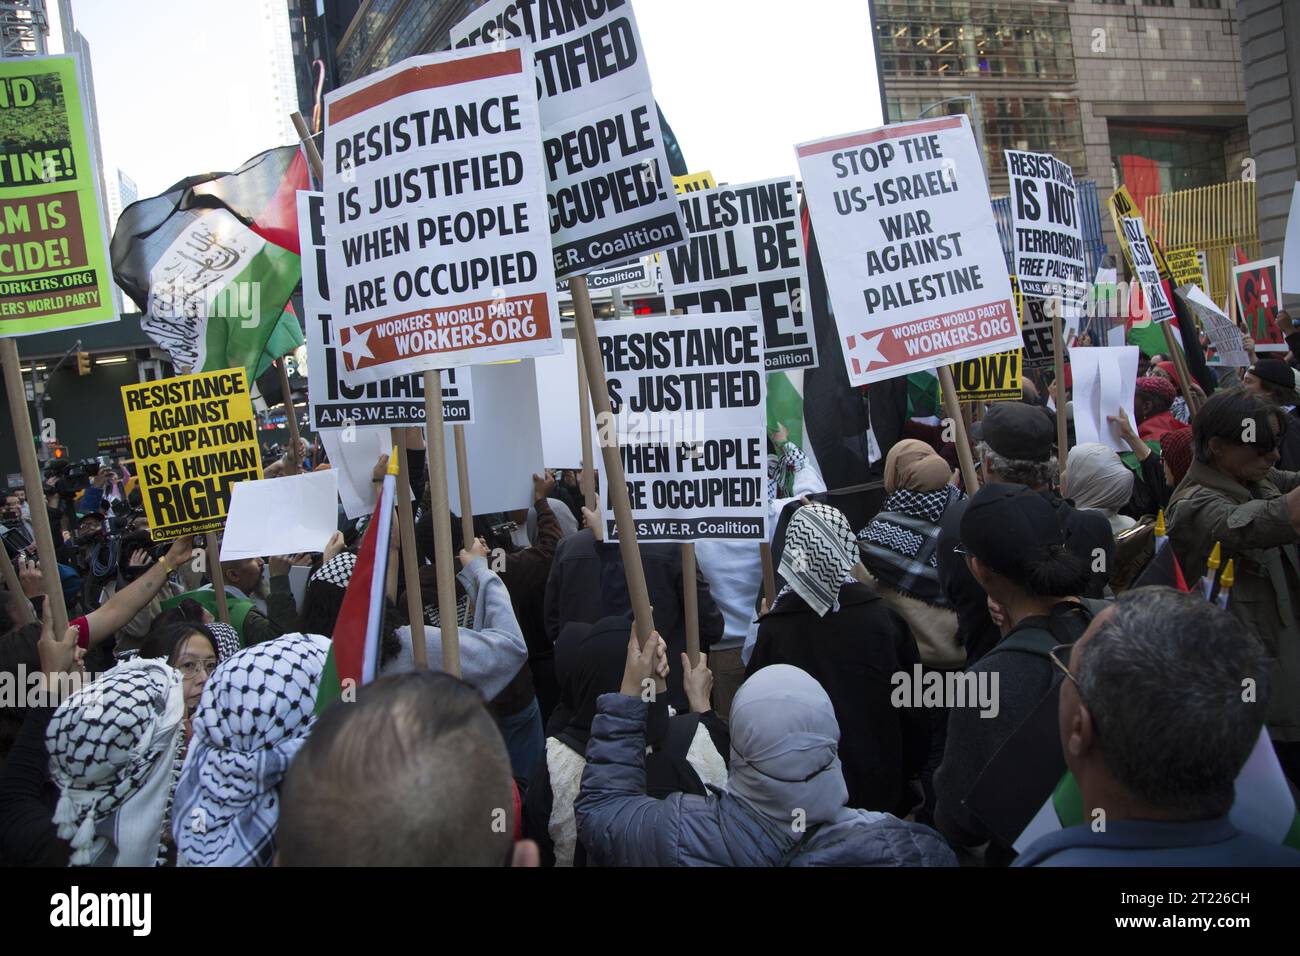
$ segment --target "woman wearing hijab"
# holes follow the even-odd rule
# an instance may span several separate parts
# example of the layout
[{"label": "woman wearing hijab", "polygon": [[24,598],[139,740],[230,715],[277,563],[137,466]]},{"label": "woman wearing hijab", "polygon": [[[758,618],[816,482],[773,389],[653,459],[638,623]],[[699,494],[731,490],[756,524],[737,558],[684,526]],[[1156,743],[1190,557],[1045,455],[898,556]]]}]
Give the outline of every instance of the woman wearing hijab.
[{"label": "woman wearing hijab", "polygon": [[1117,536],[1135,525],[1137,521],[1119,512],[1129,504],[1134,492],[1135,480],[1133,472],[1111,448],[1098,443],[1083,443],[1070,449],[1067,461],[1066,492],[1077,508],[1101,511],[1107,517],[1113,533]]},{"label": "woman wearing hijab", "polygon": [[[621,685],[631,629],[627,618],[608,617],[594,625],[573,622],[565,626],[554,653],[561,696],[548,729],[544,758],[538,761],[529,783],[525,805],[526,833],[538,842],[543,866],[586,866],[586,852],[577,839],[574,803],[586,764],[586,751],[599,696],[617,691]],[[674,793],[706,794],[706,786],[723,787],[726,781],[727,728],[710,708],[707,664],[702,658],[702,666],[685,683],[692,712],[673,716],[661,698],[650,702],[646,738],[650,750],[645,757],[646,793],[658,799]]]},{"label": "woman wearing hijab", "polygon": [[219,664],[209,680],[193,722],[193,732],[176,790],[172,829],[178,852],[178,865],[207,866],[270,866],[275,853],[275,837],[279,811],[279,785],[314,724],[315,695],[331,642],[322,636],[294,633],[247,648]]},{"label": "woman wearing hijab", "polygon": [[849,806],[905,814],[916,802],[907,783],[919,774],[927,759],[930,740],[929,717],[922,709],[898,708],[891,705],[892,675],[919,667],[920,657],[908,626],[872,588],[856,579],[853,572],[861,573],[857,542],[843,513],[825,504],[810,504],[796,510],[789,521],[779,569],[787,584],[777,596],[773,607],[761,617],[755,646],[746,670],[747,678],[769,665],[788,664],[802,669],[825,688],[844,736],[841,749]]},{"label": "woman wearing hijab", "polygon": [[183,678],[180,672],[159,660],[137,658],[123,662],[68,698],[56,711],[46,731],[50,776],[61,791],[53,820],[60,838],[70,843],[72,866],[155,866],[165,861],[163,837],[180,760],[185,712]]},{"label": "woman wearing hijab", "polygon": [[831,701],[816,680],[797,668],[780,664],[766,667],[746,680],[734,698],[730,719],[731,753],[727,785],[702,795],[675,793],[659,801],[646,793],[643,759],[649,705],[641,699],[639,687],[654,666],[652,655],[628,641],[621,692],[601,695],[592,725],[582,786],[575,804],[579,836],[593,864],[611,866],[883,866],[956,865],[952,852],[937,834],[923,825],[904,822],[889,814],[846,808],[848,793],[838,754],[840,731]]},{"label": "woman wearing hijab", "polygon": [[903,617],[908,624],[924,665],[940,669],[966,666],[966,654],[957,636],[958,619],[939,582],[937,554],[940,521],[949,506],[965,497],[951,482],[952,474],[947,462],[924,442],[908,438],[895,444],[886,457],[884,471],[885,499],[877,516],[858,534],[858,544],[869,579],[885,603]]}]

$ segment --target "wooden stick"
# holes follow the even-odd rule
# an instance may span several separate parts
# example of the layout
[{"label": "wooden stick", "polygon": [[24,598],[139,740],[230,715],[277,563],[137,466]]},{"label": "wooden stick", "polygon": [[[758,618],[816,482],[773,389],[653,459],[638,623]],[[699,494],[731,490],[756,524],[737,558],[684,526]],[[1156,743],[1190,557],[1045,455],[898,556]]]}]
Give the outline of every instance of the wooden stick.
[{"label": "wooden stick", "polygon": [[474,525],[465,434],[463,425],[454,425],[453,430],[459,490],[463,545],[467,551],[472,545],[476,538]]},{"label": "wooden stick", "polygon": [[286,363],[283,356],[275,362],[278,367],[284,405],[290,436],[290,445],[289,466],[286,470],[288,475],[297,475],[301,470],[301,460],[299,454],[299,430],[296,412],[292,399]]},{"label": "wooden stick", "polygon": [[580,336],[576,341],[577,345],[577,367],[579,394],[580,431],[582,447],[581,458],[581,488],[586,508],[594,511],[597,507],[593,469],[591,416],[589,412],[590,406],[590,393]]},{"label": "wooden stick", "polygon": [[428,666],[422,596],[419,578],[419,561],[413,521],[410,478],[406,453],[408,437],[404,428],[397,428],[392,430],[400,459],[396,482],[398,522],[407,611],[411,634],[413,661],[416,670],[427,670]]},{"label": "wooden stick", "polygon": [[1064,370],[1063,322],[1061,312],[1061,303],[1058,299],[1053,310],[1052,329],[1054,373],[1056,386],[1056,412],[1058,463],[1061,489],[1061,493],[1065,494],[1065,483],[1068,454],[1068,435]]},{"label": "wooden stick", "polygon": [[209,573],[212,579],[214,595],[217,606],[217,618],[221,623],[229,625],[230,619],[228,604],[225,588],[224,575],[220,561],[221,531],[214,531],[207,534],[207,560],[209,568]]},{"label": "wooden stick", "polygon": [[[428,453],[428,476],[432,524],[433,528],[443,670],[457,677],[461,675],[454,568],[450,564],[457,559],[453,552],[446,471],[446,458],[443,405],[440,374],[436,371],[426,369],[424,376],[426,419],[426,442]],[[467,548],[473,541],[466,541]]]},{"label": "wooden stick", "polygon": [[8,554],[7,548],[0,544],[0,569],[6,589],[13,597],[19,618],[19,626],[34,623],[36,619],[34,608],[22,589],[20,580]]},{"label": "wooden stick", "polygon": [[586,276],[575,276],[568,281],[575,310],[575,322],[581,343],[582,355],[590,389],[590,396],[597,422],[606,432],[606,440],[600,442],[604,469],[603,473],[614,514],[638,640],[644,646],[654,628],[652,613],[627,490],[609,398],[605,372],[599,349]]},{"label": "wooden stick", "polygon": [[1180,379],[1179,387],[1184,397],[1190,412],[1194,415],[1199,409],[1199,403],[1194,391],[1190,386],[1191,380],[1191,373],[1181,346],[1174,337],[1170,322],[1160,323],[1171,358],[1175,365]]},{"label": "wooden stick", "polygon": [[772,549],[769,542],[763,541],[759,545],[763,580],[763,589],[769,611],[773,607],[776,597],[776,580]]},{"label": "wooden stick", "polygon": [[52,605],[54,633],[60,640],[67,629],[68,619],[48,512],[45,506],[44,486],[38,461],[21,371],[16,338],[0,338],[0,355],[6,392],[25,490],[32,505],[30,515],[43,581],[43,588],[46,598]]},{"label": "wooden stick", "polygon": [[967,496],[975,494],[979,487],[979,481],[974,464],[973,456],[950,368],[947,364],[938,366],[938,374],[945,417],[952,421],[955,431],[955,442]]},{"label": "wooden stick", "polygon": [[681,546],[684,617],[687,655],[692,667],[697,665],[700,653],[699,631],[698,596],[696,581],[696,556],[694,542],[683,542]]},{"label": "wooden stick", "polygon": [[291,119],[307,154],[308,161],[317,180],[323,184],[323,163],[322,158],[312,138],[311,132],[305,120],[299,112],[295,111],[291,115]]}]

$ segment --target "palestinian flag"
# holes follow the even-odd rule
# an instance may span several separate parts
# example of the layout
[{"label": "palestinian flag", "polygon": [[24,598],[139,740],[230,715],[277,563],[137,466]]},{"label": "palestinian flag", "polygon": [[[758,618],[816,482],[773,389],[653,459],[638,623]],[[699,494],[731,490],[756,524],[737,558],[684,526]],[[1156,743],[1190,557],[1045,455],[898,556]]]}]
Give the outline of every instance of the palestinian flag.
[{"label": "palestinian flag", "polygon": [[319,715],[332,704],[344,697],[345,689],[352,693],[375,678],[378,667],[379,633],[383,615],[385,584],[398,457],[395,448],[374,512],[365,532],[332,635],[332,641],[315,702],[315,713]]},{"label": "palestinian flag", "polygon": [[[1229,812],[1230,821],[1240,830],[1300,851],[1300,816],[1266,730],[1262,729],[1253,751],[1235,780],[1235,800]],[[1015,841],[1014,848],[1021,853],[1038,838],[1067,827],[1091,823],[1076,779],[1067,771],[1034,817]]]},{"label": "palestinian flag", "polygon": [[110,246],[114,278],[146,316],[140,325],[172,358],[179,371],[194,372],[244,366],[250,381],[256,380],[275,359],[305,342],[299,322],[286,307],[301,278],[295,193],[310,186],[306,160],[297,146],[272,149],[251,159],[234,172],[205,174],[185,179],[161,195],[134,203],[123,211]]},{"label": "palestinian flag", "polygon": [[1173,548],[1168,546],[1167,539],[1157,539],[1156,552],[1154,556],[1133,584],[1133,588],[1148,586],[1160,586],[1169,587],[1182,592],[1190,591]]},{"label": "palestinian flag", "polygon": [[941,395],[937,372],[929,369],[907,374],[907,417],[921,419],[931,424],[936,424],[943,418]]}]

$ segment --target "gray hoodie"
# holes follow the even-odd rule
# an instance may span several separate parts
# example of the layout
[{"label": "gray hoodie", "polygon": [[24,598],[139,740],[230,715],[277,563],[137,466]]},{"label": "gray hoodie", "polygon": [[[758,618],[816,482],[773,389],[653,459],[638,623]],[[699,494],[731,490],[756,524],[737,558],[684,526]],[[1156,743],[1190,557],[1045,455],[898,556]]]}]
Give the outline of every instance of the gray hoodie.
[{"label": "gray hoodie", "polygon": [[[458,628],[462,679],[478,688],[487,701],[495,698],[527,662],[528,650],[504,583],[483,558],[477,558],[457,575],[474,608],[473,628]],[[380,675],[414,671],[410,626],[402,626],[395,631],[402,647],[399,654],[380,667]],[[424,629],[429,666],[441,670],[442,646],[440,629],[426,624]]]}]

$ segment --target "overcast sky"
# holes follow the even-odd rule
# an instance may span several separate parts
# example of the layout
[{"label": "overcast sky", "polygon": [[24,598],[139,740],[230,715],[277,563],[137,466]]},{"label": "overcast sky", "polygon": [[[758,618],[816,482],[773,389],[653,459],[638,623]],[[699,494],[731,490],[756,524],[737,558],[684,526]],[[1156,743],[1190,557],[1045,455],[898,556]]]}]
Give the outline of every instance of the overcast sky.
[{"label": "overcast sky", "polygon": [[[797,173],[793,144],[882,124],[866,0],[638,0],[635,6],[658,102],[675,130],[691,171],[710,169],[720,181],[741,182]],[[74,21],[91,46],[103,148],[108,162],[136,180],[142,198],[159,193],[183,177],[211,170],[230,170],[257,153],[281,143],[266,142],[267,75],[254,67],[258,0],[223,0],[219,3],[166,0],[73,0]]]}]

